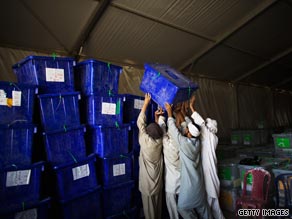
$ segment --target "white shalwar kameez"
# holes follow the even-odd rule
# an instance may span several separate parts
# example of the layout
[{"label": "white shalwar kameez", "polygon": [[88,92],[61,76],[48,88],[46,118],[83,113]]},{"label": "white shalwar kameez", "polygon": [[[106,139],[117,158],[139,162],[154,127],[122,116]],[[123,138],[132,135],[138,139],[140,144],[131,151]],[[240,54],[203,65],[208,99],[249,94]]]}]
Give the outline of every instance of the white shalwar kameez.
[{"label": "white shalwar kameez", "polygon": [[216,150],[218,143],[218,137],[216,136],[217,130],[217,122],[208,118],[204,121],[200,114],[195,111],[191,116],[196,124],[201,127],[201,139],[202,149],[201,147],[202,165],[204,174],[204,178],[206,190],[208,198],[208,202],[212,212],[214,219],[225,219],[220,207],[218,198],[220,193],[220,182],[217,173],[217,163]]},{"label": "white shalwar kameez", "polygon": [[[170,136],[179,146],[179,153],[181,165],[181,170],[180,191],[178,201],[178,210],[180,215],[185,219],[197,219],[197,213],[200,219],[210,219],[211,215],[209,207],[206,198],[205,186],[203,178],[203,173],[201,161],[201,149],[200,140],[197,138],[189,138],[182,135],[178,130],[175,124],[174,118],[168,117],[167,125],[168,127],[168,132]],[[187,122],[188,125],[191,122]]]},{"label": "white shalwar kameez", "polygon": [[166,129],[165,117],[161,116],[160,115],[158,122],[163,131],[163,146],[164,162],[165,166],[164,171],[165,186],[166,200],[166,204],[167,206],[170,219],[179,219],[179,214],[177,208],[177,203],[180,186],[180,168],[179,149],[179,145],[171,138],[170,137],[167,132]]}]

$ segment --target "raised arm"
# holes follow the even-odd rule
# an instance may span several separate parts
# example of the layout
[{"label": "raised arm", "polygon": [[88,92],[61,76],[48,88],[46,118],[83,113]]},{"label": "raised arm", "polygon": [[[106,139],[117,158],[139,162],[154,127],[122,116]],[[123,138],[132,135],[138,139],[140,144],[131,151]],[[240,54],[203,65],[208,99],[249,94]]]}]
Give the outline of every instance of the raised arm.
[{"label": "raised arm", "polygon": [[168,120],[167,122],[168,128],[168,132],[171,137],[176,141],[176,143],[180,145],[183,136],[182,135],[179,131],[175,124],[175,121],[173,117],[172,106],[170,105],[171,104],[165,103],[165,108],[167,112],[168,116]]},{"label": "raised arm", "polygon": [[144,103],[142,108],[141,111],[143,113],[145,113],[149,104],[151,100],[151,96],[150,93],[145,93]]},{"label": "raised arm", "polygon": [[151,95],[149,93],[145,93],[144,103],[143,105],[140,113],[137,120],[137,125],[140,131],[144,132],[146,127],[146,111],[149,104],[151,100]]},{"label": "raised arm", "polygon": [[201,116],[195,109],[195,95],[193,95],[190,100],[190,104],[189,106],[191,110],[191,116],[195,123],[201,127],[203,126],[205,122],[203,118]]}]

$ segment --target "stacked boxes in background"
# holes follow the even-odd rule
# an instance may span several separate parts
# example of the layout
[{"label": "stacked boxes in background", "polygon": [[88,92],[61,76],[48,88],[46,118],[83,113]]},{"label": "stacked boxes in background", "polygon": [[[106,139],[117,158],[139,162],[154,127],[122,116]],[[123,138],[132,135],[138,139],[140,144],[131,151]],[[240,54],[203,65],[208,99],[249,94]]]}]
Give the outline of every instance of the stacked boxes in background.
[{"label": "stacked boxes in background", "polygon": [[292,157],[292,132],[282,132],[284,133],[274,134],[272,135],[274,140],[275,154],[278,157],[286,157],[291,159]]},{"label": "stacked boxes in background", "polygon": [[[284,158],[289,159],[290,162],[292,158],[292,134],[291,129],[284,132],[279,133],[275,133],[272,135],[274,143],[275,155],[278,158]],[[281,174],[291,174],[292,172],[292,167],[290,163],[288,164],[281,165],[277,167],[274,167],[272,171],[273,171],[275,178]],[[285,188],[282,182],[280,181],[278,185],[278,195],[276,199],[279,203],[278,203],[280,207],[285,207]],[[292,179],[289,175],[288,180],[287,180],[290,185]]]},{"label": "stacked boxes in background", "polygon": [[266,146],[268,143],[269,145],[270,135],[270,130],[268,129],[232,129],[231,132],[231,144],[234,145],[256,146]]},{"label": "stacked boxes in background", "polygon": [[[73,69],[75,62],[73,58],[50,57],[30,56],[19,63],[14,65],[13,68],[19,81],[23,83],[38,86],[39,91],[37,108],[39,116],[35,118],[40,125],[40,129],[42,130],[45,158],[47,162],[45,178],[46,186],[45,193],[53,197],[53,202],[55,217],[62,218],[75,218],[70,216],[80,214],[80,209],[73,206],[82,206],[82,212],[88,212],[82,217],[91,218],[97,218],[93,215],[101,215],[100,205],[100,201],[95,201],[94,206],[89,205],[85,200],[87,196],[94,197],[98,200],[100,199],[100,189],[97,182],[95,160],[95,155],[87,156],[84,136],[86,127],[80,124],[79,105],[80,94],[74,90],[74,74]],[[88,214],[93,210],[88,207],[93,207],[96,214]]]},{"label": "stacked boxes in background", "polygon": [[[223,160],[219,160],[218,165],[218,175],[220,182],[220,194],[219,199],[221,208],[228,211],[233,212],[235,211],[236,205],[236,199],[239,197],[240,193],[240,173],[238,168],[238,164],[240,160],[240,158],[231,158]],[[233,152],[233,156],[234,154],[234,150],[232,150]]]},{"label": "stacked boxes in background", "polygon": [[131,129],[131,125],[123,122],[123,106],[126,96],[118,94],[118,89],[119,79],[122,69],[122,67],[91,59],[78,63],[75,67],[75,86],[82,93],[81,112],[81,120],[85,122],[88,130],[86,138],[88,152],[96,154],[97,160],[97,174],[102,187],[103,198],[102,199],[103,214],[104,218],[114,218],[118,215],[123,213],[134,219],[135,215],[131,216],[133,209],[132,202],[132,188],[134,185],[132,178],[132,154],[129,145],[129,132]]},{"label": "stacked boxes in background", "polygon": [[47,213],[50,199],[41,200],[41,179],[44,166],[44,162],[35,162],[33,158],[34,140],[34,136],[37,130],[35,124],[33,124],[34,102],[37,91],[37,87],[20,83],[4,82],[0,82],[0,137],[1,139],[0,146],[0,218],[5,219],[23,215],[32,208],[39,214]]}]

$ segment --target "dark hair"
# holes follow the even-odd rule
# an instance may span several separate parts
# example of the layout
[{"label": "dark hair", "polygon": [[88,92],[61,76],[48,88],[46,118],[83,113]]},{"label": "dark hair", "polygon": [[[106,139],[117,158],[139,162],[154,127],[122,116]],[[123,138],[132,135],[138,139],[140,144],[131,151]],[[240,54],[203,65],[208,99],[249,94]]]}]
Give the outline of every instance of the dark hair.
[{"label": "dark hair", "polygon": [[163,137],[163,131],[160,126],[156,123],[151,123],[146,127],[146,131],[148,135],[154,139],[158,139]]}]

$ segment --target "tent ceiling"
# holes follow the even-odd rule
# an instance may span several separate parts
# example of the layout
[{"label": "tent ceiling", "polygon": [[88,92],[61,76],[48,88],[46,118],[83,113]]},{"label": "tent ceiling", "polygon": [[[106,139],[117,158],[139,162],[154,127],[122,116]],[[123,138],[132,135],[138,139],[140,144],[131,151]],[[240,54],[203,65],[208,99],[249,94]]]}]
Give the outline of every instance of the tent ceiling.
[{"label": "tent ceiling", "polygon": [[234,83],[245,83],[292,91],[292,0],[255,0],[251,1],[243,0],[149,0],[145,1],[129,0],[19,0],[1,1],[0,14],[0,24],[2,28],[0,39],[0,46],[40,51],[51,52],[84,58],[93,58],[112,62],[122,65],[131,65],[142,67],[145,62],[156,62],[170,65],[188,76],[192,75],[226,81]]}]

